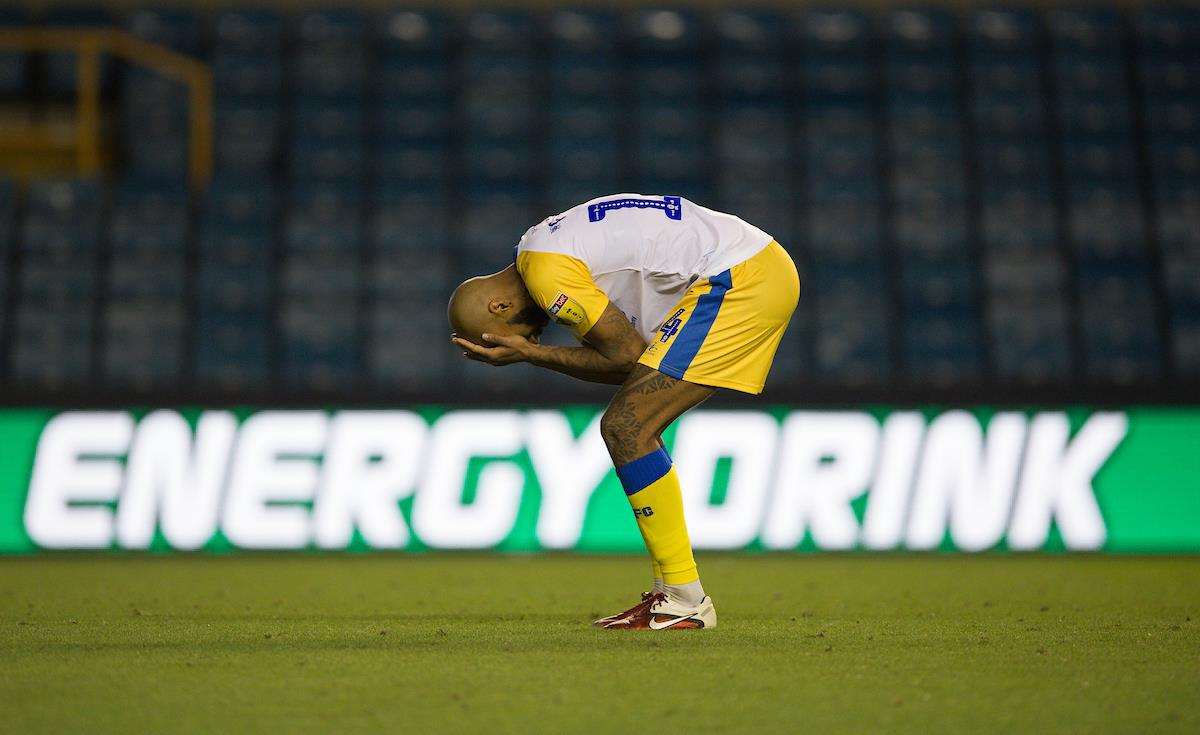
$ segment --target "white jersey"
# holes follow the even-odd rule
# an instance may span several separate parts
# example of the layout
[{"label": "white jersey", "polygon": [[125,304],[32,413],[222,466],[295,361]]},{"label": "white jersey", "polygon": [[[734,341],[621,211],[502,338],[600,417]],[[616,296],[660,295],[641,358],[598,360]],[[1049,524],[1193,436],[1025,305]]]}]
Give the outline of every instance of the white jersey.
[{"label": "white jersey", "polygon": [[[548,293],[544,300],[551,301],[555,292],[571,294],[567,288],[553,285],[555,267],[536,264],[521,254],[544,253],[562,255],[583,262],[596,286],[620,309],[648,342],[690,284],[700,278],[714,277],[755,255],[773,241],[772,236],[737,217],[705,208],[681,197],[631,194],[617,194],[594,199],[551,217],[527,230],[517,246],[518,267],[532,293]],[[589,329],[600,314],[589,314],[584,322]],[[541,304],[554,314],[553,302]],[[549,281],[538,289],[533,286],[538,281]]]}]

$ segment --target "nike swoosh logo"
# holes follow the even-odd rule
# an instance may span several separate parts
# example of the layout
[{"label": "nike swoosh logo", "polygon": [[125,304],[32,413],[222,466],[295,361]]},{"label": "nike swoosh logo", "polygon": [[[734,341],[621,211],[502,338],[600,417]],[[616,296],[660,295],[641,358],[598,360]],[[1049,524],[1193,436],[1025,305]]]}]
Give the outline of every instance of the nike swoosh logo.
[{"label": "nike swoosh logo", "polygon": [[652,617],[649,622],[649,627],[655,630],[659,630],[671,627],[680,622],[692,619],[692,616],[689,615],[685,616],[679,616],[673,619],[660,623],[658,622]]}]

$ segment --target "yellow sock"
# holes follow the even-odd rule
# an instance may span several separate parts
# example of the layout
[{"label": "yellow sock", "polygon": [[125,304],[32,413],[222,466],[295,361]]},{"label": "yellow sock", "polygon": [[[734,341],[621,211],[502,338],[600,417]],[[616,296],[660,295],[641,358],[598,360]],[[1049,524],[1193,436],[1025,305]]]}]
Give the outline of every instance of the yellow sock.
[{"label": "yellow sock", "polygon": [[666,585],[682,585],[696,581],[699,577],[685,523],[681,489],[677,474],[665,450],[660,449],[616,469],[634,512],[640,530],[652,559],[656,576],[660,573]]}]

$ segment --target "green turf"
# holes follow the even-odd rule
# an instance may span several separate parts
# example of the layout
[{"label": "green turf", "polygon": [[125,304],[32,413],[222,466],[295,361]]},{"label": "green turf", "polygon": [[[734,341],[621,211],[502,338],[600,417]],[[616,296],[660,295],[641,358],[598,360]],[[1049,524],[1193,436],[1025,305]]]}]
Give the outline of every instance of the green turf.
[{"label": "green turf", "polygon": [[671,732],[1200,732],[1200,559],[1035,557],[718,556],[701,558],[702,570],[721,617],[719,629],[700,632],[605,632],[587,628],[587,620],[631,603],[644,570],[635,560],[594,557],[298,556],[201,558],[84,556],[0,560],[0,732],[57,732]]}]

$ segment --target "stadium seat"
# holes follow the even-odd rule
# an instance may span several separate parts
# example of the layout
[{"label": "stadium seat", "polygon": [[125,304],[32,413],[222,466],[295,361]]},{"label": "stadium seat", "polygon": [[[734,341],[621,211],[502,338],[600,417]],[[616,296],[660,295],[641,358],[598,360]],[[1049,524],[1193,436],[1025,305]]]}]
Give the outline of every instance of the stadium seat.
[{"label": "stadium seat", "polygon": [[203,55],[203,29],[200,19],[193,11],[182,9],[140,8],[130,13],[126,18],[125,25],[129,32],[143,39],[169,47],[179,52],[193,56]]},{"label": "stadium seat", "polygon": [[[25,53],[13,51],[0,52],[0,99],[11,97],[15,98],[25,93],[29,85],[29,58]],[[28,15],[23,8],[0,8],[0,29],[18,28],[24,26],[28,23]]]},{"label": "stadium seat", "polygon": [[973,315],[955,315],[930,313],[920,316],[909,314],[903,328],[904,339],[903,358],[907,379],[917,384],[937,386],[955,385],[979,380],[983,372],[983,356],[978,321]]},{"label": "stadium seat", "polygon": [[[43,25],[60,28],[78,28],[82,29],[112,27],[116,25],[114,16],[105,8],[93,6],[64,6],[50,8],[43,17]],[[62,51],[48,53],[45,58],[45,90],[53,96],[68,97],[75,92],[77,84],[77,56],[71,52]],[[113,64],[102,61],[101,78],[102,86],[106,88],[111,84],[113,77]]]},{"label": "stadium seat", "polygon": [[1073,368],[1070,347],[1070,331],[1066,305],[1061,301],[1043,301],[1033,304],[1014,304],[994,303],[989,310],[988,321],[994,369],[997,377],[1000,381],[1032,384],[1062,384],[1071,379]]}]

